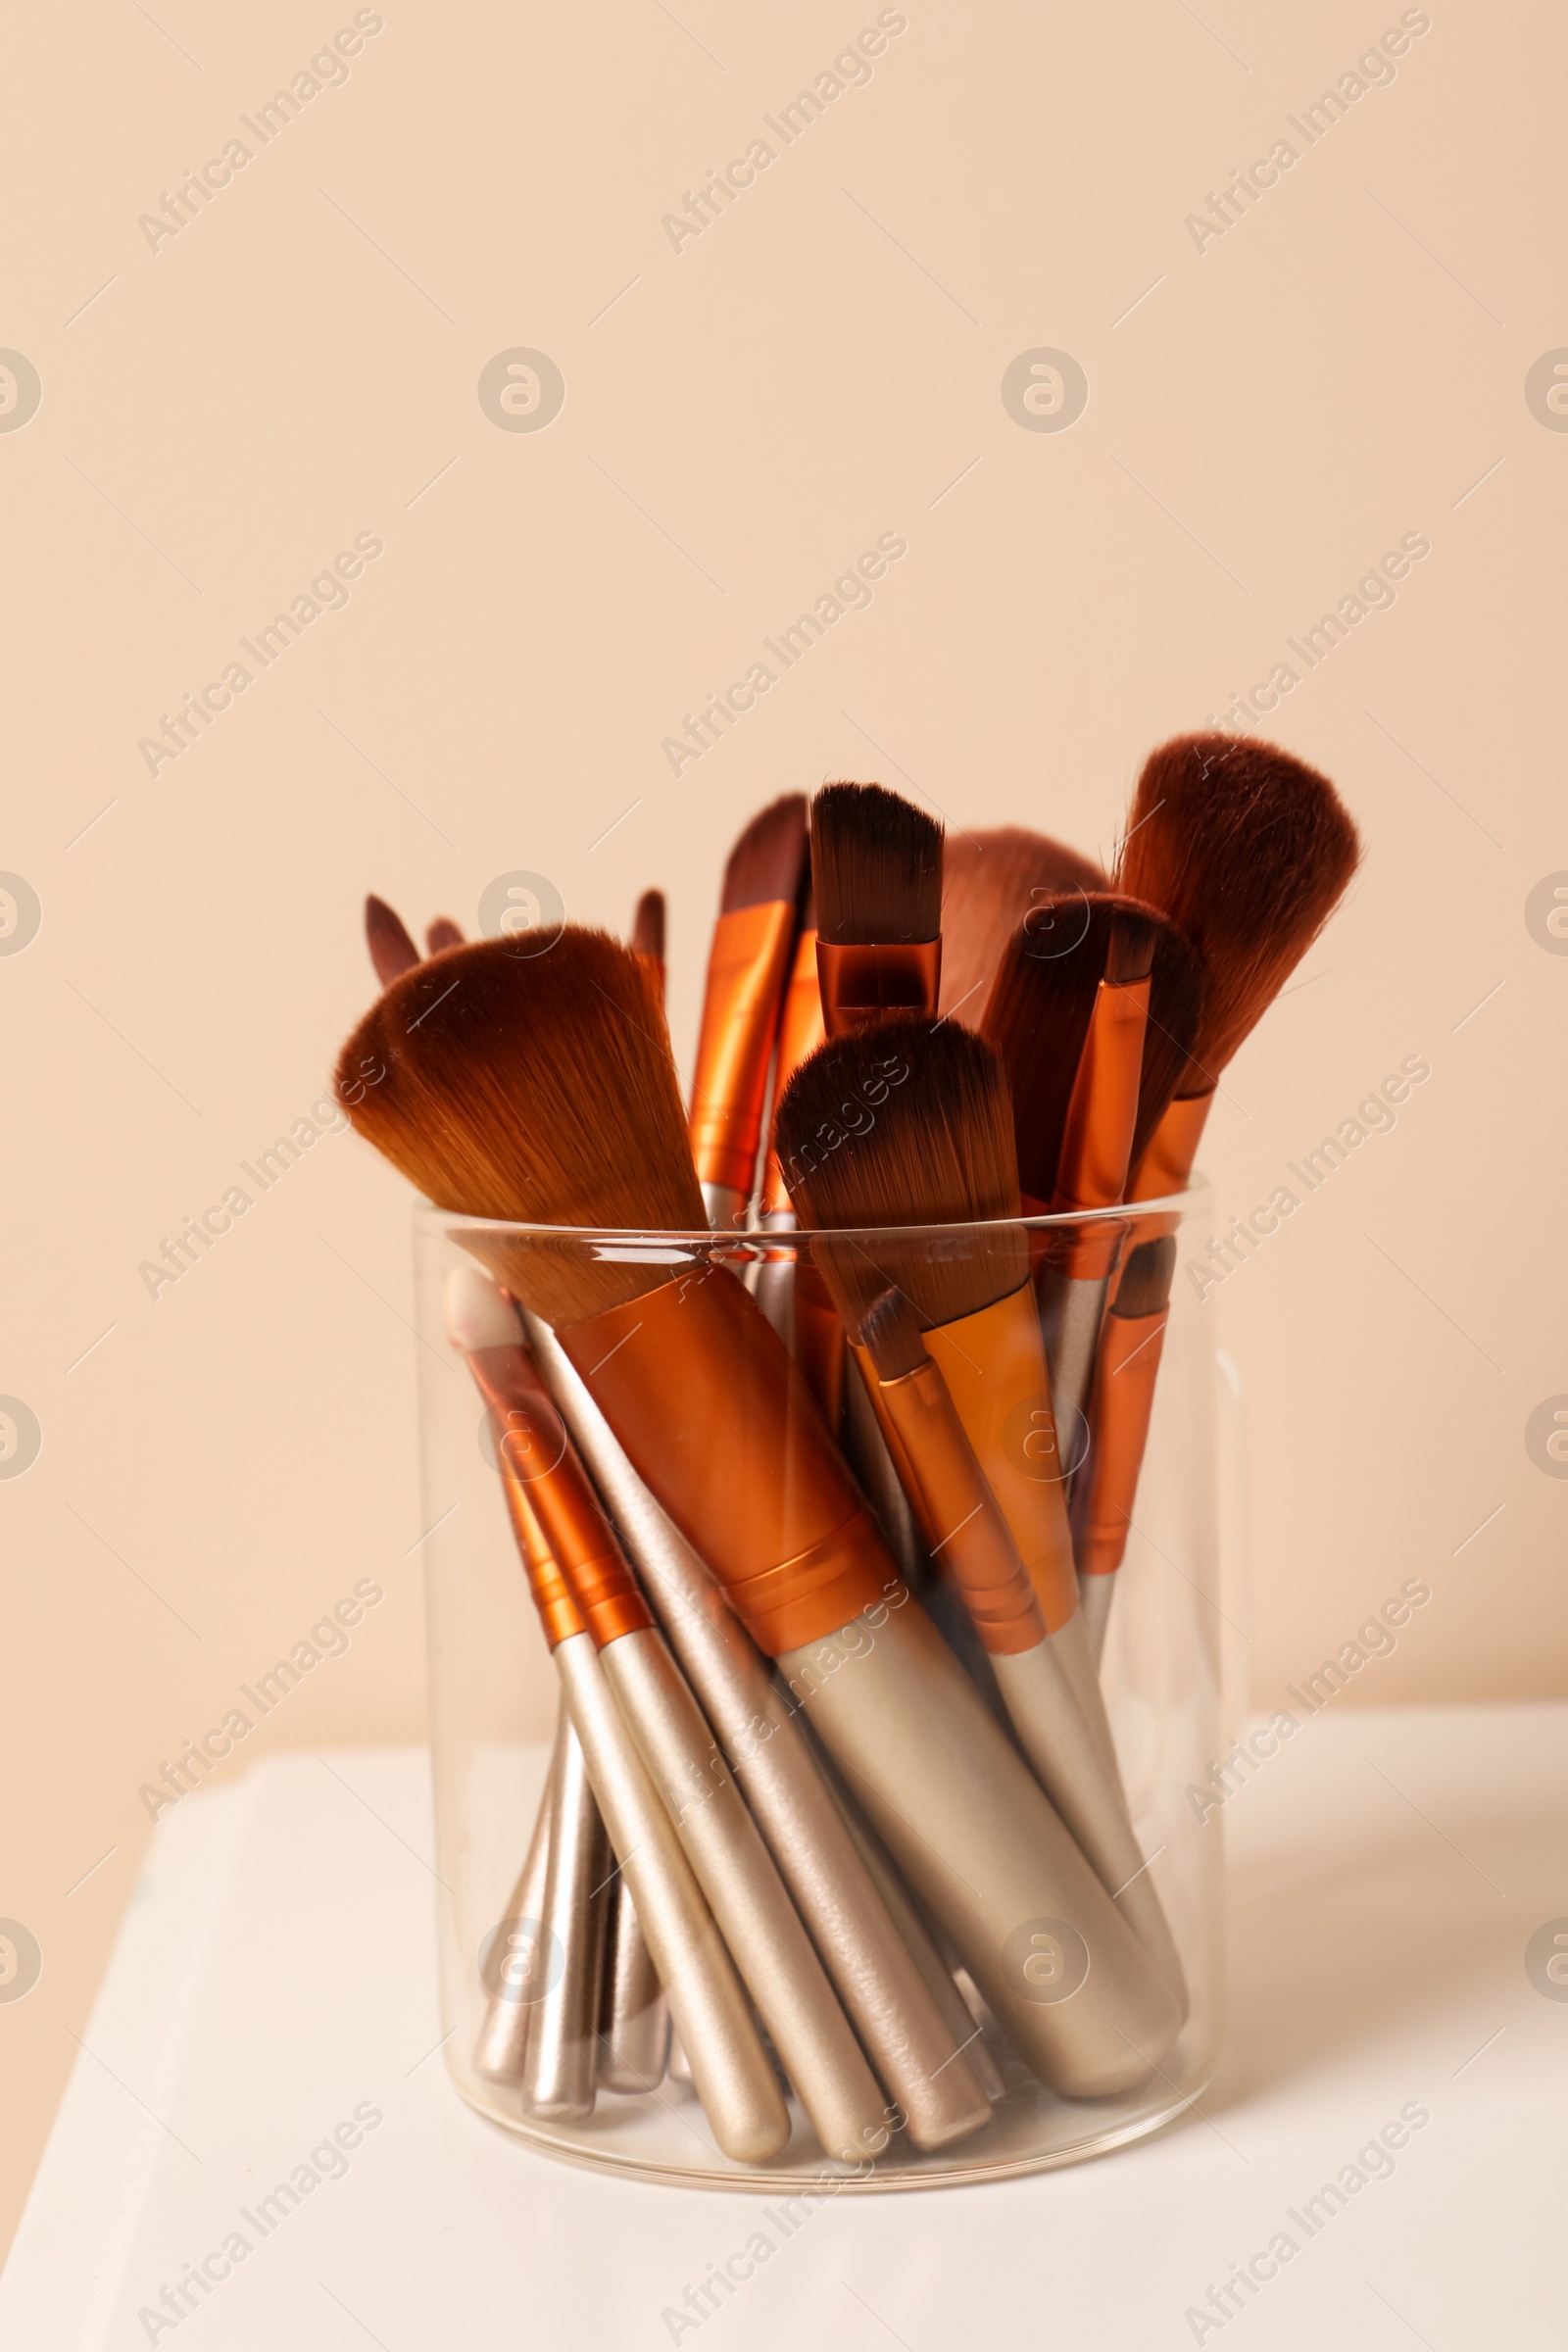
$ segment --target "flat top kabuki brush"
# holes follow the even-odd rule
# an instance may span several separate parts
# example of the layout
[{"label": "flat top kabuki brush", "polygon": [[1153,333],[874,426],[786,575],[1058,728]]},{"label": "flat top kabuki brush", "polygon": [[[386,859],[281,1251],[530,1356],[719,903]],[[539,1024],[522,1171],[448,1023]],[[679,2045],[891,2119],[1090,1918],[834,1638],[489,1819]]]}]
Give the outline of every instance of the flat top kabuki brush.
[{"label": "flat top kabuki brush", "polygon": [[1157,906],[1187,935],[1202,963],[1204,1000],[1189,1058],[1167,1111],[1140,1154],[1128,1197],[1149,1200],[1185,1189],[1218,1077],[1326,923],[1355,871],[1361,851],[1356,828],[1328,779],[1275,746],[1214,732],[1176,738],[1149,756],[1134,795],[1118,863],[1118,887]]},{"label": "flat top kabuki brush", "polygon": [[690,1111],[691,1148],[710,1223],[718,1230],[742,1224],[753,1187],[761,1129],[767,1074],[789,968],[806,849],[806,803],[803,795],[781,797],[750,821],[729,854],[710,952]]},{"label": "flat top kabuki brush", "polygon": [[[567,927],[547,956],[516,959],[502,940],[465,948],[404,976],[378,1002],[343,1050],[341,1092],[353,1122],[443,1209],[544,1227],[596,1227],[604,1238],[549,1233],[464,1236],[529,1310],[549,1322],[643,1482],[717,1579],[754,1639],[779,1669],[916,1891],[944,1928],[1017,2049],[1045,2082],[1067,2095],[1098,2096],[1144,2079],[1180,2032],[1177,2005],[1026,1767],[900,1577],[785,1348],[738,1279],[699,1244],[683,1251],[676,1237],[701,1232],[703,1202],[648,977],[631,953],[604,935]],[[1043,1919],[1067,1924],[1087,1970],[1069,2000],[1041,2001],[1028,1929]],[[369,1089],[355,1074],[372,1051],[387,1076]]]},{"label": "flat top kabuki brush", "polygon": [[812,799],[810,817],[811,868],[817,918],[817,963],[825,1031],[830,1038],[895,1010],[937,1010],[942,958],[943,828],[911,804],[878,785],[842,782],[823,787]]}]

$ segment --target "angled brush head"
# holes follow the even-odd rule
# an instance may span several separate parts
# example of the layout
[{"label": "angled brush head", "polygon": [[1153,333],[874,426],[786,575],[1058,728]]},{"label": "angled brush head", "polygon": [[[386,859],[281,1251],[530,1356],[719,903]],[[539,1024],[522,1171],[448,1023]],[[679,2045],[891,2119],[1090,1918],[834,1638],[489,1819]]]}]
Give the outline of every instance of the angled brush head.
[{"label": "angled brush head", "polygon": [[1075,892],[1042,899],[1004,948],[979,1028],[1001,1057],[1013,1107],[1019,1176],[1023,1193],[1036,1201],[1049,1202],[1053,1196],[1066,1116],[1100,981],[1104,976],[1118,902],[1111,894]]},{"label": "angled brush head", "polygon": [[889,1288],[872,1300],[862,1320],[858,1336],[869,1354],[878,1380],[887,1383],[903,1377],[929,1359],[917,1316],[901,1291]]},{"label": "angled brush head", "polygon": [[[701,1231],[706,1223],[676,1080],[647,967],[629,950],[603,932],[567,926],[545,954],[520,956],[505,938],[466,945],[401,976],[373,1005],[341,1051],[336,1077],[338,1099],[355,1126],[440,1208],[470,1216],[553,1226]],[[667,1263],[589,1257],[580,1245],[512,1244],[475,1237],[472,1247],[515,1297],[552,1322],[576,1321],[670,1279]]]},{"label": "angled brush head", "polygon": [[426,930],[427,953],[432,956],[442,953],[451,948],[464,944],[465,935],[459,925],[449,917],[439,916],[431,921]]},{"label": "angled brush head", "polygon": [[662,962],[665,953],[665,901],[663,893],[658,890],[647,890],[639,899],[635,913],[630,944],[634,953],[646,956]]},{"label": "angled brush head", "polygon": [[[1019,1287],[1028,1269],[1023,1228],[991,1222],[1017,1217],[1019,1204],[1011,1111],[1001,1062],[986,1042],[955,1023],[933,1026],[925,1014],[893,1015],[873,1028],[831,1040],[803,1062],[790,1081],[775,1119],[779,1154],[801,1225],[814,1230],[813,1255],[822,1263],[847,1319],[858,1323],[875,1296],[892,1285],[905,1292],[925,1326],[950,1322]],[[872,1239],[862,1230],[835,1242],[834,1230],[934,1226],[984,1227],[941,1237]]]},{"label": "angled brush head", "polygon": [[782,795],[752,818],[739,836],[726,862],[719,910],[724,913],[775,901],[796,902],[807,856],[807,806],[804,794]]},{"label": "angled brush head", "polygon": [[376,896],[368,895],[365,903],[365,929],[371,961],[383,988],[421,960],[417,946],[392,907]]},{"label": "angled brush head", "polygon": [[1000,827],[973,833],[956,832],[946,839],[942,925],[944,942],[940,1009],[978,1029],[996,969],[1008,938],[1042,897],[1106,890],[1109,880],[1099,864],[1050,837],[1019,827]]},{"label": "angled brush head", "polygon": [[1154,904],[1184,930],[1203,960],[1206,993],[1185,1094],[1205,1090],[1229,1060],[1322,928],[1353,874],[1361,853],[1357,830],[1330,781],[1275,746],[1212,732],[1176,738],[1150,755],[1135,792],[1118,865],[1118,887]]},{"label": "angled brush head", "polygon": [[810,817],[811,864],[819,937],[831,945],[882,945],[931,941],[939,935],[942,921],[943,827],[900,796],[877,785],[840,782],[824,786],[812,800]]}]

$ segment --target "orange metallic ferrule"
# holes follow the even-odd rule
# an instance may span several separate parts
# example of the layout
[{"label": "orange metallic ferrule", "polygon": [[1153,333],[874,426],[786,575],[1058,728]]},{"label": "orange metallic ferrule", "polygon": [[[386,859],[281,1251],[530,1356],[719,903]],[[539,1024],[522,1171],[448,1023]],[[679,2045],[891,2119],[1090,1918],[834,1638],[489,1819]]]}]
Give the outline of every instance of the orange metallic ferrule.
[{"label": "orange metallic ferrule", "polygon": [[[1136,1119],[1151,984],[1147,978],[1131,983],[1101,981],[1069,1102],[1052,1204],[1053,1213],[1064,1215],[1113,1206],[1124,1198]],[[1103,1234],[1092,1233],[1074,1239],[1064,1270],[1079,1278],[1108,1272]]]},{"label": "orange metallic ferrule", "polygon": [[927,942],[836,945],[817,938],[816,957],[826,1036],[835,1037],[863,1028],[890,1012],[913,1010],[936,1014],[939,1000],[942,944],[941,935]]},{"label": "orange metallic ferrule", "polygon": [[1057,1442],[1047,1365],[1032,1284],[1026,1284],[978,1312],[923,1334],[928,1353],[940,1369],[978,1464],[1005,1518],[1051,1632],[1055,1633],[1075,1612],[1078,1597],[1064,1479]]},{"label": "orange metallic ferrule", "polygon": [[1092,1413],[1093,1446],[1088,1475],[1088,1496],[1078,1552],[1078,1571],[1085,1576],[1115,1573],[1124,1557],[1150,1423],[1169,1306],[1139,1317],[1122,1317],[1110,1312],[1103,1325],[1096,1370]]},{"label": "orange metallic ferrule", "polygon": [[1047,1637],[1046,1621],[1006,1521],[985,1478],[938,1367],[929,1359],[896,1380],[875,1384],[888,1416],[898,1433],[901,1476],[906,1466],[917,1492],[911,1495],[935,1559],[952,1573],[986,1650],[993,1654],[1019,1654],[1036,1648]]},{"label": "orange metallic ferrule", "polygon": [[[775,1106],[795,1070],[826,1038],[816,958],[817,934],[813,927],[800,932],[779,1024],[773,1093]],[[791,1208],[790,1196],[777,1153],[770,1146],[767,1157],[762,1200],[762,1214],[775,1216]]]},{"label": "orange metallic ferrule", "polygon": [[[489,1407],[515,1523],[535,1521],[556,1577],[563,1582],[579,1620],[573,1630],[590,1632],[598,1649],[623,1635],[652,1627],[653,1617],[527,1351],[516,1344],[476,1350],[467,1360]],[[530,1579],[543,1616],[544,1607],[529,1546]]]},{"label": "orange metallic ferrule", "polygon": [[777,1655],[832,1634],[899,1585],[898,1573],[797,1369],[752,1298],[728,1268],[711,1264],[559,1333],[560,1339],[643,1481],[709,1566],[764,1654]]},{"label": "orange metallic ferrule", "polygon": [[1132,1200],[1157,1199],[1181,1193],[1188,1186],[1213,1097],[1212,1087],[1208,1092],[1172,1099],[1158,1124],[1133,1175],[1127,1198]]},{"label": "orange metallic ferrule", "polygon": [[714,927],[692,1097],[690,1134],[699,1181],[751,1194],[761,1128],[765,1084],[788,963],[796,910],[793,902],[770,901],[721,913]]}]

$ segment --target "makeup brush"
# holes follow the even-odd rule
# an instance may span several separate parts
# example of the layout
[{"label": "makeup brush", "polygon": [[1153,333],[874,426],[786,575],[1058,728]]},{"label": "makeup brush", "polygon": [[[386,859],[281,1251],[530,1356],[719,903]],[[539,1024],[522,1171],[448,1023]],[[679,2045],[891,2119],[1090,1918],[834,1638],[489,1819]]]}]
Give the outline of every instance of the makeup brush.
[{"label": "makeup brush", "polygon": [[1328,779],[1274,745],[1213,732],[1176,738],[1150,755],[1134,794],[1118,862],[1118,887],[1157,906],[1188,935],[1204,967],[1204,1003],[1189,1060],[1168,1109],[1140,1155],[1128,1198],[1149,1200],[1185,1189],[1218,1076],[1318,935],[1349,883],[1361,856],[1356,828]]},{"label": "makeup brush", "polygon": [[[1092,1661],[1080,1623],[1058,1431],[1028,1260],[1029,1235],[1022,1225],[1012,1113],[1000,1057],[984,1040],[959,1025],[907,1014],[827,1044],[796,1073],[775,1124],[798,1213],[854,1335],[879,1293],[895,1286],[911,1300],[980,1464],[1011,1530],[1077,1701],[1108,1759],[1113,1752]],[[881,1405],[874,1371],[858,1343],[851,1342],[873,1403]],[[897,1431],[882,1417],[891,1451],[903,1474]],[[925,1227],[953,1226],[935,1249]]]},{"label": "makeup brush", "polygon": [[[592,1789],[627,1886],[690,2064],[691,2075],[720,2150],[738,2162],[761,2164],[778,2152],[790,2136],[790,2120],[753,2018],[750,2002],[680,1843],[675,1828],[625,1724],[583,1618],[551,1552],[523,1539],[523,1530],[538,1528],[530,1493],[537,1481],[522,1474],[541,1440],[539,1417],[486,1395],[507,1499],[523,1565],[562,1688],[564,1712],[581,1748]],[[462,1283],[448,1291],[448,1330],[485,1393],[481,1355],[521,1353],[515,1312],[487,1283],[477,1293]],[[553,1445],[561,1424],[552,1412],[543,1432]]]},{"label": "makeup brush", "polygon": [[939,1010],[977,1027],[1004,945],[1042,899],[1107,890],[1108,879],[1098,863],[1051,837],[1013,825],[972,832],[958,830],[946,838],[942,909],[943,958]]},{"label": "makeup brush", "polygon": [[525,1328],[539,1367],[782,1874],[872,2065],[905,2115],[912,2144],[925,2149],[951,2144],[985,2122],[989,2107],[889,1914],[821,1778],[798,1716],[781,1695],[760,1653],[692,1548],[642,1484],[549,1325],[525,1316]]},{"label": "makeup brush", "polygon": [[1014,1730],[1042,1786],[1186,2011],[1186,1989],[1173,1939],[1117,1785],[1072,1694],[1009,1528],[980,1468],[940,1371],[927,1352],[912,1306],[900,1291],[891,1287],[871,1302],[858,1332],[915,1482],[921,1519],[930,1532],[933,1551],[947,1559],[986,1648]]},{"label": "makeup brush", "polygon": [[1174,1233],[1141,1241],[1129,1253],[1102,1333],[1095,1373],[1091,1453],[1074,1494],[1075,1550],[1084,1624],[1097,1663],[1102,1650],[1115,1578],[1124,1557],[1151,1417],[1177,1253]]},{"label": "makeup brush", "polygon": [[546,1869],[540,1911],[541,1938],[553,1972],[558,1957],[562,1974],[545,1991],[530,2022],[523,2057],[521,2089],[524,2111],[540,2120],[564,2123],[585,2120],[594,2109],[606,1918],[605,1890],[611,1874],[610,1845],[588,1779],[581,1744],[569,1726],[552,1783]]},{"label": "makeup brush", "polygon": [[[817,936],[814,893],[808,886],[779,1022],[774,1061],[773,1103],[779,1102],[794,1070],[825,1038],[816,956]],[[769,1123],[769,1142],[760,1207],[762,1228],[769,1230],[791,1230],[795,1222],[787,1188],[772,1143]]]},{"label": "makeup brush", "polygon": [[548,1949],[541,1933],[553,1787],[568,1726],[564,1709],[558,1721],[554,1745],[526,1856],[497,1932],[504,1939],[486,1963],[485,1978],[490,1995],[472,2056],[475,2070],[489,2082],[520,2084],[528,2031],[534,2007],[545,1988]]},{"label": "makeup brush", "polygon": [[461,929],[450,917],[438,916],[431,921],[426,930],[427,952],[431,956],[464,943],[464,934]]},{"label": "makeup brush", "polygon": [[[589,1249],[569,1236],[465,1233],[464,1241],[558,1336],[644,1483],[717,1577],[756,1642],[778,1665],[920,1898],[942,1923],[1015,2046],[1046,2082],[1071,2096],[1098,2096],[1144,2079],[1180,2032],[1176,2004],[1035,1782],[899,1577],[782,1345],[733,1272],[689,1241],[703,1208],[671,1070],[646,976],[631,954],[607,936],[567,926],[547,956],[516,958],[503,940],[468,946],[395,982],[345,1045],[338,1093],[353,1122],[436,1202],[462,1216],[612,1230],[628,1238]],[[1076,1988],[1071,1999],[1039,1999],[1040,1970],[1057,1965],[1029,1942],[1041,1921],[1065,1925]],[[642,1895],[633,1888],[683,2042],[697,2061]],[[386,1077],[368,1089],[354,1075],[373,1048]],[[625,1856],[610,1799],[594,1781],[616,1850]]]},{"label": "makeup brush", "polygon": [[690,1113],[691,1148],[710,1223],[719,1230],[742,1224],[752,1193],[760,1135],[766,1080],[788,970],[806,846],[805,796],[793,793],[774,802],[747,824],[728,858],[710,957]]},{"label": "makeup brush", "polygon": [[392,907],[376,896],[370,895],[366,898],[364,918],[367,942],[377,977],[383,988],[421,960],[418,948]]},{"label": "makeup brush", "polygon": [[643,892],[637,904],[630,942],[633,952],[645,958],[662,1005],[665,996],[665,947],[666,913],[664,894],[656,888]]},{"label": "makeup brush", "polygon": [[942,956],[943,827],[910,803],[878,785],[841,782],[824,786],[813,798],[810,815],[811,868],[817,918],[817,961],[824,1025],[830,1037],[898,1009],[922,1008],[936,1014]]},{"label": "makeup brush", "polygon": [[[600,1662],[642,1759],[668,1806],[682,1847],[817,2136],[828,2156],[851,2163],[880,2152],[890,2140],[882,2096],[737,1786],[653,1617],[520,1335],[514,1311],[475,1266],[449,1277],[449,1317],[469,1340],[469,1364],[497,1425],[529,1432],[528,1456],[519,1472],[553,1556],[599,1650]],[[538,2026],[530,2032],[526,2067],[532,2073]]]},{"label": "makeup brush", "polygon": [[669,2015],[653,1958],[622,1877],[616,1875],[608,1889],[609,1925],[601,2021],[598,2082],[601,2089],[624,2096],[649,2092],[657,2088],[666,2073],[670,2034]]}]

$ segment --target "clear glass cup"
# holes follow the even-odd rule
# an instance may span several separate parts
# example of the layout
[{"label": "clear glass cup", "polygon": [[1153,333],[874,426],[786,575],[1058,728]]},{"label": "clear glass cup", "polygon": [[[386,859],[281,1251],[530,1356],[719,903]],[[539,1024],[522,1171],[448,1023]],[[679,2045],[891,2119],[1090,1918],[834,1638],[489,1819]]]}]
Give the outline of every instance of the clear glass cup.
[{"label": "clear glass cup", "polygon": [[[858,2192],[958,2183],[1073,2163],[1155,2132],[1199,2097],[1217,2061],[1222,2030],[1222,1846],[1188,1795],[1222,1749],[1223,1593],[1216,1487],[1214,1345],[1192,1286],[1176,1275],[1126,1556],[1113,1581],[1100,1679],[1131,1826],[1178,1951],[1189,2009],[1178,2037],[1110,2093],[1081,2096],[1044,2086],[961,1969],[957,1981],[995,2066],[989,2120],[954,2144],[918,2149],[900,2126],[896,2099],[887,2143],[852,2161],[828,2156],[793,2098],[789,2142],[760,2165],[723,2154],[690,2082],[667,2076],[646,2093],[600,2089],[590,2115],[563,2122],[528,2112],[520,2088],[480,2072],[475,2046],[499,2000],[542,2001],[538,1971],[515,1965],[520,1921],[510,1909],[539,1807],[559,1702],[558,1681],[511,1527],[493,1422],[443,1322],[447,1277],[478,1254],[493,1268],[572,1265],[665,1287],[737,1282],[791,1343],[914,1596],[981,1683],[988,1673],[954,1589],[931,1568],[807,1237],[791,1233],[610,1235],[489,1225],[421,1206],[416,1212],[420,1438],[437,1863],[441,2001],[447,2064],[459,2093],[487,2118],[560,2158],[648,2179],[788,2192],[808,2180]],[[1027,1262],[1034,1300],[1048,1297],[1052,1267],[1125,1261],[1135,1243],[1178,1229],[1207,1199],[1200,1184],[1176,1200],[1093,1217],[849,1236],[923,1311],[992,1266]],[[713,1401],[676,1363],[652,1396],[689,1464],[727,1443],[721,1428],[687,1426]],[[1039,1414],[1017,1411],[1006,1442],[1031,1475],[1059,1480],[1062,1462],[1040,1464]],[[1089,1425],[1062,1417],[1062,1460],[1084,1481]],[[685,1533],[703,1549],[703,1495],[685,1498]],[[954,1968],[950,1924],[915,1900]],[[639,1450],[596,1386],[606,1416],[634,1458]],[[743,1791],[748,1765],[729,1747]]]}]

